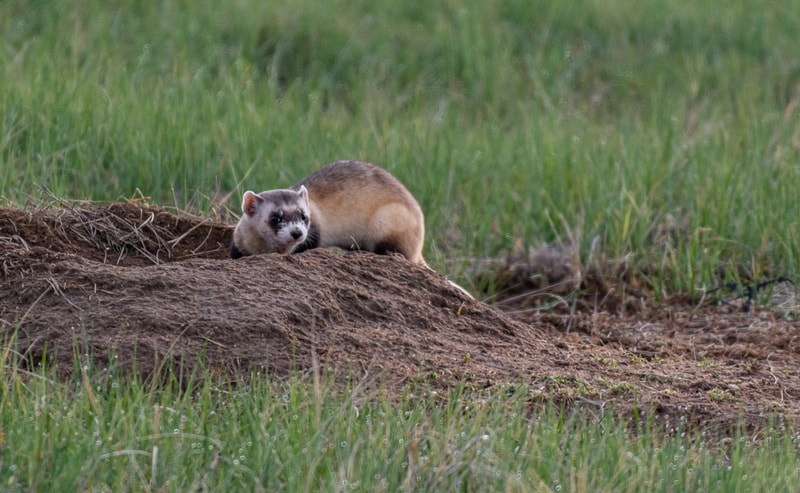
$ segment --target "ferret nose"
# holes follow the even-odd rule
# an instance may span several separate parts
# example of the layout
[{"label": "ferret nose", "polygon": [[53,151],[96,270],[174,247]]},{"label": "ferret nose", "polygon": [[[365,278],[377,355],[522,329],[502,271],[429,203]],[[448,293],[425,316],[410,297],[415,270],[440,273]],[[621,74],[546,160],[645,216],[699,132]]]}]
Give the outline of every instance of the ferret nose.
[{"label": "ferret nose", "polygon": [[299,239],[302,235],[302,231],[298,229],[295,229],[290,232],[291,236],[295,239]]}]

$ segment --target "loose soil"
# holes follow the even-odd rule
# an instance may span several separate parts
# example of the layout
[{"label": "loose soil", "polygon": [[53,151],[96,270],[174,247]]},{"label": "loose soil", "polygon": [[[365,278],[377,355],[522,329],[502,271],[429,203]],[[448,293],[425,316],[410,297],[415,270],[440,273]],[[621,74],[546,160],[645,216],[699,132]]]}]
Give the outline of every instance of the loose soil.
[{"label": "loose soil", "polygon": [[291,256],[264,255],[235,260],[228,259],[231,225],[132,203],[99,204],[62,202],[50,207],[0,208],[0,333],[6,341],[12,340],[24,367],[32,368],[45,360],[63,376],[84,367],[100,373],[108,371],[137,372],[146,378],[188,374],[200,366],[225,379],[253,378],[268,373],[281,378],[319,366],[349,378],[357,377],[395,391],[417,384],[443,391],[461,383],[473,388],[524,388],[535,402],[554,400],[603,412],[610,407],[625,413],[637,405],[654,409],[659,414],[698,423],[761,419],[774,415],[794,421],[800,414],[800,324],[778,311],[755,306],[746,313],[737,307],[715,304],[692,304],[680,297],[654,304],[632,294],[622,303],[609,286],[565,310],[526,307],[522,294],[497,298],[495,306],[469,299],[436,273],[396,257],[318,249]]}]

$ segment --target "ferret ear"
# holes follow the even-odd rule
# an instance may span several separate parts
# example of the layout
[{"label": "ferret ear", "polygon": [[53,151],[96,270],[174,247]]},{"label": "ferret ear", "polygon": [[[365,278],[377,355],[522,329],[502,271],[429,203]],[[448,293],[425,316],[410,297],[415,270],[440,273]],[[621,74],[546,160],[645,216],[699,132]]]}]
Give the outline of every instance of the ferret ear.
[{"label": "ferret ear", "polygon": [[308,192],[305,186],[301,185],[298,191],[300,198],[306,202],[308,202]]},{"label": "ferret ear", "polygon": [[242,204],[242,212],[251,217],[252,217],[256,214],[258,207],[263,200],[260,196],[251,191],[246,191],[243,197]]}]

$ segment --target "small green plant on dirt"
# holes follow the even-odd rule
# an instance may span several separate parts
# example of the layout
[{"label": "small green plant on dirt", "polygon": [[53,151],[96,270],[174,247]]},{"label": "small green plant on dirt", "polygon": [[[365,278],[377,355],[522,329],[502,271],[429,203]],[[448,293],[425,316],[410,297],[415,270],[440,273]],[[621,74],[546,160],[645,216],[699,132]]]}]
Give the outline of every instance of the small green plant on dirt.
[{"label": "small green plant on dirt", "polygon": [[609,358],[594,354],[591,356],[600,364],[605,366],[609,366],[611,368],[616,368],[617,366],[617,360],[613,358]]},{"label": "small green plant on dirt", "polygon": [[596,380],[605,393],[612,395],[627,394],[634,392],[636,388],[631,382],[620,381],[601,377]]},{"label": "small green plant on dirt", "polygon": [[711,370],[720,368],[720,366],[719,362],[713,359],[709,358],[705,358],[696,364],[702,368],[709,369]]},{"label": "small green plant on dirt", "polygon": [[715,388],[707,391],[708,398],[713,402],[718,402],[732,400],[734,399],[733,395],[727,390],[719,388]]}]

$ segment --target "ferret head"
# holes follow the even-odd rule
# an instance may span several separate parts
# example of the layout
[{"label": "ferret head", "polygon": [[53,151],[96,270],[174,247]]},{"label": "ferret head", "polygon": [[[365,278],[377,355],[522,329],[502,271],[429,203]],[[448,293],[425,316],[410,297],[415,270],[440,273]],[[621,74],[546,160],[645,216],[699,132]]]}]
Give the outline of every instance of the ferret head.
[{"label": "ferret head", "polygon": [[310,212],[307,189],[302,185],[298,191],[287,189],[265,191],[258,194],[248,191],[244,194],[242,204],[243,218],[247,221],[250,227],[266,244],[265,252],[290,253],[299,244],[306,240],[308,233],[310,221]]}]

